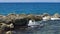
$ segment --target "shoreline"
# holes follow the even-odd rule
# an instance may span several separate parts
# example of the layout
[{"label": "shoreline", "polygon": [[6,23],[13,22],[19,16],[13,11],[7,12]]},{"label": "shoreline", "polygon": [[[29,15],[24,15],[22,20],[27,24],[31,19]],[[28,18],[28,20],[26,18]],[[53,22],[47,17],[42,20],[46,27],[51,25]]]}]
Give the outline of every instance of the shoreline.
[{"label": "shoreline", "polygon": [[[45,13],[42,15],[38,14],[40,15],[27,14],[29,15],[23,14],[12,14],[12,13],[5,16],[3,15],[0,15],[0,25],[1,31],[3,29],[4,30],[11,31],[9,30],[20,29],[25,29],[20,27],[24,27],[24,25],[26,29],[27,28],[29,23],[29,20],[35,21],[39,21],[46,20],[46,21],[51,20],[52,17],[55,21],[55,19],[60,19],[60,15],[57,13],[52,16],[47,13]],[[33,23],[33,22],[32,21],[32,23]]]}]

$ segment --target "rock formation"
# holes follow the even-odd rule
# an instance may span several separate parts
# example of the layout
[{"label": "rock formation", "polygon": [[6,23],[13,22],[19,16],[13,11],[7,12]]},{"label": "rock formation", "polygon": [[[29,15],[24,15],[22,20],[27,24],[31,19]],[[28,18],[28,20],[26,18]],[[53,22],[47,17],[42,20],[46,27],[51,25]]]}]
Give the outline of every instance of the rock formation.
[{"label": "rock formation", "polygon": [[36,15],[38,16],[31,14],[27,14],[29,15],[23,14],[9,14],[5,16],[1,15],[0,16],[0,29],[4,30],[5,29],[9,29],[13,28],[22,27],[24,26],[25,27],[29,26],[28,25],[29,20],[39,21],[43,20],[43,17],[46,17],[48,21],[51,17],[53,17],[60,18],[60,15],[56,13],[54,16],[50,16],[49,14],[45,13],[42,15],[38,15],[40,16]]},{"label": "rock formation", "polygon": [[53,16],[53,17],[58,18],[60,18],[60,15],[57,13],[56,12]]},{"label": "rock formation", "polygon": [[13,32],[11,31],[7,31],[6,34],[13,34]]}]

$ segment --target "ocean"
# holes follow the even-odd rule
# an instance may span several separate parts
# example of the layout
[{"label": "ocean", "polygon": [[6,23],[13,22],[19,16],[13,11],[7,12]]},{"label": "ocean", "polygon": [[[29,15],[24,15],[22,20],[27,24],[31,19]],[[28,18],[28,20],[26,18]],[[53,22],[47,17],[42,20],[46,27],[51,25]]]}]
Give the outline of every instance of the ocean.
[{"label": "ocean", "polygon": [[39,22],[45,25],[42,27],[32,28],[28,28],[25,30],[26,29],[20,30],[16,30],[14,34],[60,34],[60,20],[51,20],[47,21],[41,21]]},{"label": "ocean", "polygon": [[[0,3],[0,14],[5,15],[6,15],[10,13],[23,14],[23,13],[26,14],[40,14],[47,13],[52,15],[56,13],[59,13],[60,15],[60,3]],[[26,30],[16,30],[15,34],[60,34],[60,21],[45,21],[47,22],[43,21],[42,20],[42,24],[46,25],[45,26],[41,28],[40,27],[38,28],[30,28],[29,30],[29,28]]]},{"label": "ocean", "polygon": [[23,13],[26,14],[40,14],[47,13],[51,14],[51,15],[56,13],[60,13],[60,3],[0,3],[0,14],[6,15],[10,13],[23,14]]}]

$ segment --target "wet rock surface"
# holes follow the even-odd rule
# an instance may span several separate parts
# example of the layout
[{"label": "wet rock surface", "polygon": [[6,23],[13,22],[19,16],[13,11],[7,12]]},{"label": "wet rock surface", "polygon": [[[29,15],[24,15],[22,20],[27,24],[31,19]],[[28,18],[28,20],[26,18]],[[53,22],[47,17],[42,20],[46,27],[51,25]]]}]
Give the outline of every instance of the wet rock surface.
[{"label": "wet rock surface", "polygon": [[[42,15],[36,15],[38,16],[31,14],[28,15],[24,14],[9,14],[5,16],[1,15],[0,16],[0,28],[1,32],[0,33],[4,30],[11,32],[11,31],[8,30],[13,30],[17,28],[17,29],[22,27],[26,27],[24,28],[28,27],[28,23],[30,19],[31,20],[39,21],[43,20],[43,17],[47,17],[48,19],[48,20],[52,17],[60,18],[59,14],[55,14],[54,16],[50,16],[50,15],[46,13],[41,16]],[[10,34],[11,34],[11,33],[10,32]]]},{"label": "wet rock surface", "polygon": [[[1,15],[0,18],[0,29],[3,30],[11,32],[11,31],[8,30],[14,30],[16,28],[26,27],[24,28],[28,27],[28,21],[31,20],[39,21],[42,20],[42,17],[40,16],[29,15],[23,14],[9,14],[5,16]],[[8,34],[12,34],[10,33],[8,33]],[[6,33],[6,34],[7,34],[7,33]]]}]

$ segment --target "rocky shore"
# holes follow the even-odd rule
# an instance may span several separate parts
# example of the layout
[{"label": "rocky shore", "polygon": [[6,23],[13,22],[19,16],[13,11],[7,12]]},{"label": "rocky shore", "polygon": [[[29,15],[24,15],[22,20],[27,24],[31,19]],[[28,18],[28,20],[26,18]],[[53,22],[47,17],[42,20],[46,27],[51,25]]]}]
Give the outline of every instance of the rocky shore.
[{"label": "rocky shore", "polygon": [[[42,19],[46,17],[48,21],[50,18],[60,18],[60,15],[57,13],[53,15],[52,16],[46,13],[42,14],[44,15],[39,15],[27,14],[29,15],[23,14],[11,14],[13,13],[6,15],[7,16],[1,15],[0,16],[0,31],[4,31],[5,29],[5,31],[9,31],[9,32],[14,29],[18,27],[28,27],[28,23],[30,19],[31,20],[39,21],[44,20]],[[3,32],[0,32],[1,33]]]}]

